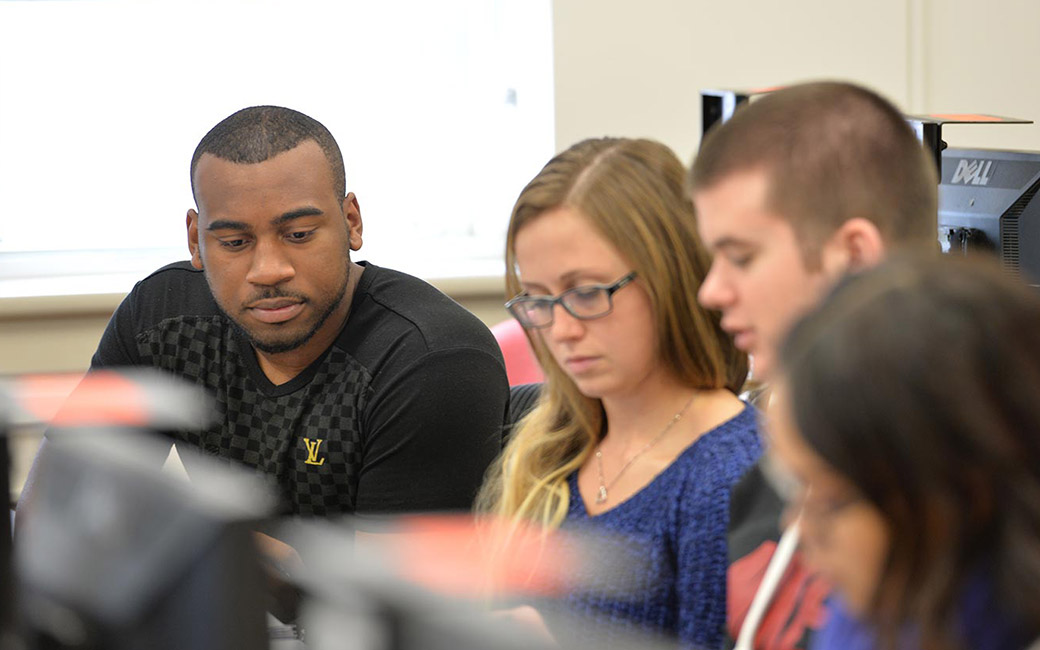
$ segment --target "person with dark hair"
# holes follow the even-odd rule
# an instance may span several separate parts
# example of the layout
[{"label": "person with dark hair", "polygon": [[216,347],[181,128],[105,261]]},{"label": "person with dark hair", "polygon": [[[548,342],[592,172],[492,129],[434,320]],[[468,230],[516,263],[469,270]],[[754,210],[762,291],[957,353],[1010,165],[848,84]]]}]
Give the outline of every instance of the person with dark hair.
[{"label": "person with dark hair", "polygon": [[[500,433],[509,393],[503,361],[492,334],[478,319],[442,293],[415,277],[350,258],[362,245],[362,222],[358,199],[346,189],[342,156],[332,134],[319,122],[297,111],[272,105],[242,109],[217,124],[203,137],[190,162],[191,185],[197,208],[188,210],[186,221],[190,262],[171,263],[138,283],[115,312],[91,361],[91,369],[148,365],[188,379],[213,393],[219,410],[216,424],[203,432],[178,432],[173,435],[190,475],[192,449],[250,467],[276,485],[286,514],[309,516],[357,515],[470,509],[487,465],[500,450]],[[31,507],[32,475],[22,500]]]},{"label": "person with dark hair", "polygon": [[[797,84],[772,92],[738,109],[730,120],[709,130],[687,176],[700,234],[714,257],[698,297],[704,306],[722,311],[722,327],[735,336],[736,345],[751,355],[754,383],[768,386],[777,349],[792,322],[814,306],[830,286],[845,273],[871,267],[893,250],[937,251],[937,174],[935,165],[898,109],[869,89],[840,81]],[[730,576],[729,628],[740,650],[806,648],[812,632],[822,624],[827,586],[806,571],[796,552],[798,527],[789,527],[782,538],[779,526],[781,502],[757,466],[735,487],[731,511],[730,552],[735,555]],[[755,403],[767,410],[768,393],[756,396]]]},{"label": "person with dark hair", "polygon": [[800,518],[806,557],[839,593],[843,607],[814,644],[821,649],[873,648],[951,650],[1022,650],[1040,638],[1040,436],[1040,296],[987,260],[905,258],[893,260],[841,283],[820,308],[795,325],[780,351],[769,424],[778,485],[791,503],[791,516]]},{"label": "person with dark hair", "polygon": [[737,397],[747,373],[747,357],[721,328],[718,314],[697,305],[697,290],[710,261],[696,233],[692,205],[685,191],[683,165],[668,147],[649,140],[602,138],[579,142],[552,159],[526,186],[515,203],[507,235],[507,287],[516,296],[506,305],[525,329],[547,377],[536,406],[513,430],[503,455],[493,466],[478,503],[482,511],[550,528],[575,527],[614,539],[639,560],[602,567],[590,580],[602,589],[576,588],[566,596],[564,611],[579,618],[580,643],[615,642],[633,633],[657,635],[687,647],[722,648],[725,637],[728,500],[733,483],[757,460],[761,450],[754,410]]}]

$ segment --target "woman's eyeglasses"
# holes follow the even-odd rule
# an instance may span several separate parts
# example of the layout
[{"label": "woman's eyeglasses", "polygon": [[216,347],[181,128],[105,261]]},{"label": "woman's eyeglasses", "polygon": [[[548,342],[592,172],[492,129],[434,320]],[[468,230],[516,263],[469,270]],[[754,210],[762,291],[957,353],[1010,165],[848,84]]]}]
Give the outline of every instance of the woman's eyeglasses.
[{"label": "woman's eyeglasses", "polygon": [[504,306],[523,327],[537,329],[548,327],[554,323],[554,307],[558,302],[572,316],[581,320],[590,320],[605,316],[612,311],[612,295],[634,280],[637,275],[636,271],[632,271],[612,284],[607,285],[597,284],[578,286],[563,292],[556,296],[536,296],[520,295],[507,302]]}]

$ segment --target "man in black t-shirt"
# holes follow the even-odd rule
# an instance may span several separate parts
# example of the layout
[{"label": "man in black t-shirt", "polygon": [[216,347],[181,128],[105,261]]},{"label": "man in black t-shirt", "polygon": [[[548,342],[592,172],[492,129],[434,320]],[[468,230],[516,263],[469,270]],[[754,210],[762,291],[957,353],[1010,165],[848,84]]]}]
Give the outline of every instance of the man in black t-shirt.
[{"label": "man in black t-shirt", "polygon": [[[219,417],[207,431],[174,433],[177,445],[248,466],[277,485],[286,513],[305,515],[371,514],[468,509],[490,461],[496,456],[509,392],[501,355],[492,335],[474,316],[422,280],[367,263],[353,263],[349,254],[362,246],[362,222],[357,198],[346,190],[342,156],[332,136],[318,121],[287,108],[262,106],[240,110],[217,125],[201,140],[191,162],[191,184],[197,207],[186,214],[190,261],[169,265],[140,281],[114,314],[91,362],[91,369],[137,366],[157,367],[202,386],[215,397]],[[32,472],[22,495],[29,498],[36,475]],[[181,452],[190,475],[192,454]]]}]

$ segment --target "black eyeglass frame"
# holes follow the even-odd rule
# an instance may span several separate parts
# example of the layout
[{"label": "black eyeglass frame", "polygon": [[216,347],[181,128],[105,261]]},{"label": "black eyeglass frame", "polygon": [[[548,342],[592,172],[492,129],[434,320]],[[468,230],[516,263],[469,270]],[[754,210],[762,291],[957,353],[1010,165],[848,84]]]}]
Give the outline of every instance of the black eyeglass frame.
[{"label": "black eyeglass frame", "polygon": [[[613,309],[613,295],[619,290],[633,281],[637,276],[637,271],[633,270],[612,284],[590,284],[574,287],[565,291],[554,297],[544,296],[531,296],[524,294],[519,295],[506,302],[504,306],[517,321],[524,327],[530,329],[544,329],[554,324],[554,309],[556,304],[560,304],[570,315],[579,320],[592,320],[604,317],[610,314]],[[607,300],[607,310],[593,315],[583,315],[576,313],[566,301],[568,296],[590,290],[605,291]],[[543,324],[532,324],[513,308],[524,303],[538,303],[548,306],[549,321]]]}]

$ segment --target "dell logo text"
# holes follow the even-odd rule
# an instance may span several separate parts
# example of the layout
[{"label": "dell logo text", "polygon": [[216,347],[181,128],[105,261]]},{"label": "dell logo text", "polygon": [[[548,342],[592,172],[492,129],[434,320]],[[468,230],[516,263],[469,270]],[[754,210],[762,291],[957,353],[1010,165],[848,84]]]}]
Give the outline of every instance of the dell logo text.
[{"label": "dell logo text", "polygon": [[993,161],[989,160],[972,160],[960,159],[952,178],[951,184],[961,183],[968,184],[986,186],[989,182]]}]

